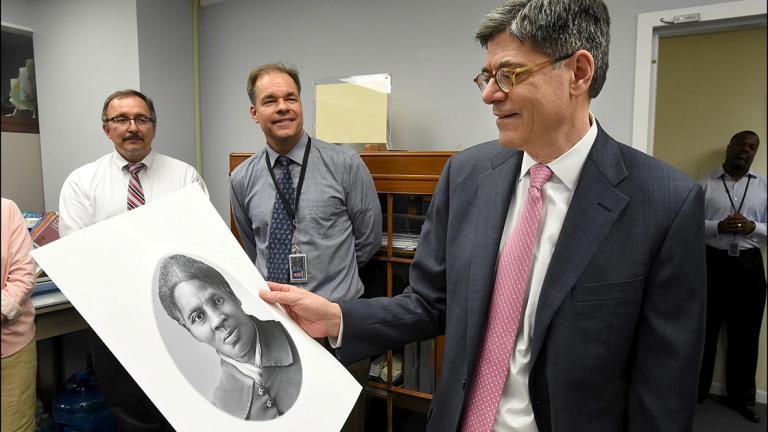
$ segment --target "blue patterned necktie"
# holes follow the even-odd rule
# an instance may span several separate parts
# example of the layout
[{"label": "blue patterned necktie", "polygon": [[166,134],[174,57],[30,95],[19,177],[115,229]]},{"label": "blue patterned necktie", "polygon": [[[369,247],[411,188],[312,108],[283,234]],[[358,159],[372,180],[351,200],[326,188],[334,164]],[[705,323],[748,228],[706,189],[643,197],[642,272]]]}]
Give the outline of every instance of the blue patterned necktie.
[{"label": "blue patterned necktie", "polygon": [[[294,229],[292,219],[286,211],[279,195],[276,190],[273,208],[272,217],[269,230],[267,266],[267,280],[282,283],[288,283],[289,277],[288,255],[291,251],[291,246]],[[290,170],[291,160],[284,156],[279,156],[276,161],[276,166],[281,166],[281,172],[277,182],[277,186],[283,194],[290,206],[294,207],[294,193],[293,182]]]}]

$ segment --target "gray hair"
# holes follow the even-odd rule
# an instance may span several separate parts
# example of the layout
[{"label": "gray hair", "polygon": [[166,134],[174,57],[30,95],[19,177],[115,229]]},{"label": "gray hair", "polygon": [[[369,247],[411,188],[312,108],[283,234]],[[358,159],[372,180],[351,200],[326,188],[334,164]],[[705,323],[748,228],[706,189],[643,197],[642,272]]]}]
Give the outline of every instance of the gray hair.
[{"label": "gray hair", "polygon": [[530,42],[536,50],[551,58],[557,58],[571,54],[581,49],[591,52],[595,63],[595,70],[589,90],[589,98],[597,98],[606,79],[609,61],[608,57],[610,40],[610,17],[606,6],[602,0],[509,0],[496,8],[485,17],[475,34],[475,39],[486,49],[489,41],[500,32],[504,31],[524,42]]},{"label": "gray hair", "polygon": [[186,328],[184,319],[174,297],[175,288],[184,281],[197,280],[218,288],[224,293],[239,301],[226,280],[215,268],[199,260],[180,254],[175,254],[166,257],[160,262],[158,274],[158,293],[161,304],[169,316]]}]

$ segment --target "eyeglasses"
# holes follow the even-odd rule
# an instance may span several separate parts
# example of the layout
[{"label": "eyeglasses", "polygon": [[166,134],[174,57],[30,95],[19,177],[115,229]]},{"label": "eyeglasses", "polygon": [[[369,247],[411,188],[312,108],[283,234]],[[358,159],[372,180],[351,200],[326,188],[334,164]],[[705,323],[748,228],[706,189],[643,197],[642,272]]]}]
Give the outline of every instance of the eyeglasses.
[{"label": "eyeglasses", "polygon": [[482,92],[488,87],[491,77],[495,78],[497,86],[504,92],[507,93],[515,86],[518,75],[525,73],[531,73],[544,67],[564,60],[572,56],[573,53],[567,55],[549,60],[533,65],[523,66],[515,69],[505,68],[500,68],[492,75],[486,72],[482,72],[475,77],[474,81]]},{"label": "eyeglasses", "polygon": [[145,116],[139,116],[132,118],[125,116],[116,116],[106,120],[106,122],[112,122],[116,127],[123,128],[127,128],[132,120],[135,123],[137,127],[147,127],[155,122],[152,118]]}]

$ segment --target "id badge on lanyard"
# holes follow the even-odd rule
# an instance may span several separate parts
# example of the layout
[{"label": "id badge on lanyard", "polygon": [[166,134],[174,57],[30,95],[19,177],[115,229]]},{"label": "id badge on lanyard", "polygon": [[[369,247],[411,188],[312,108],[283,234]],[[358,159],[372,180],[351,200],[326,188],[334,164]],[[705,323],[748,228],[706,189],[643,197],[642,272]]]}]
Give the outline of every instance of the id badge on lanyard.
[{"label": "id badge on lanyard", "polygon": [[739,245],[738,241],[734,238],[729,242],[728,249],[728,255],[732,257],[738,257],[740,252],[739,251]]},{"label": "id badge on lanyard", "polygon": [[[747,182],[740,204],[738,210],[735,206],[733,199],[727,186],[724,177],[720,177],[721,180],[726,193],[729,199],[732,208],[736,214],[741,214],[741,210],[744,204],[751,179],[751,177],[747,176]],[[733,235],[729,243],[728,248],[728,255],[732,257],[738,257],[740,253],[739,248],[739,243],[736,235]]]},{"label": "id badge on lanyard", "polygon": [[284,208],[286,212],[291,218],[294,224],[294,228],[292,240],[291,253],[288,257],[289,275],[289,283],[308,283],[308,270],[307,255],[300,252],[296,236],[296,217],[298,210],[298,205],[301,192],[307,167],[311,144],[311,138],[308,138],[303,158],[298,184],[296,190],[294,204],[289,203],[277,185],[277,183],[268,153],[266,154],[265,161],[268,171]]},{"label": "id badge on lanyard", "polygon": [[302,254],[297,244],[296,239],[295,230],[294,232],[293,241],[291,253],[288,257],[289,271],[289,279],[291,283],[308,283],[308,271],[307,258],[306,254]]}]

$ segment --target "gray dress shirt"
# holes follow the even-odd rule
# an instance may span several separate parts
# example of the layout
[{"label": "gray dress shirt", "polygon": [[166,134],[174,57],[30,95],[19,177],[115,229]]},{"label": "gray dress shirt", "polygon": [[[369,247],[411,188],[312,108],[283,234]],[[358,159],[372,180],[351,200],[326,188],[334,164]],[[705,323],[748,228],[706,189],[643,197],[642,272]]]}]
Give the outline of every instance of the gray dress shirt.
[{"label": "gray dress shirt", "polygon": [[[341,301],[361,297],[364,286],[358,276],[358,267],[367,262],[380,247],[382,232],[382,215],[379,201],[371,175],[359,155],[351,150],[312,138],[307,166],[296,217],[296,240],[302,253],[307,255],[309,282],[297,285],[333,301]],[[274,167],[278,154],[267,145],[264,150],[256,153],[237,167],[230,175],[231,203],[235,222],[246,252],[262,275],[266,275],[269,229],[276,190],[264,160],[267,152]],[[286,156],[292,160],[291,173],[295,188],[299,179],[304,152],[309,137],[305,134]]]}]

